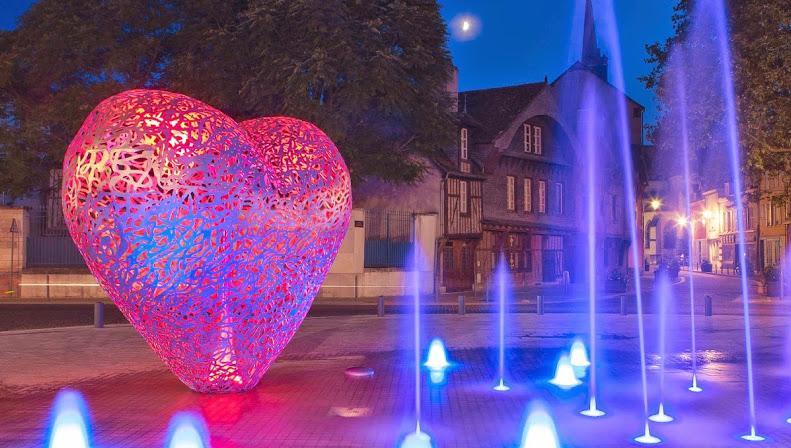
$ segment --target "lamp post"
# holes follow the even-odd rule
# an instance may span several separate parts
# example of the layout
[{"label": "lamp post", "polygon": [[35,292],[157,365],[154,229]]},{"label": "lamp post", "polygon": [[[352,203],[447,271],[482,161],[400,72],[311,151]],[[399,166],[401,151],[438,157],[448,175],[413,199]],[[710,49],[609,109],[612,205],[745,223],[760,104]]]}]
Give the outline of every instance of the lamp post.
[{"label": "lamp post", "polygon": [[649,205],[653,211],[658,211],[661,207],[662,203],[661,199],[657,198],[653,198],[649,201]]},{"label": "lamp post", "polygon": [[11,235],[11,247],[9,285],[9,291],[14,291],[13,283],[14,271],[14,262],[15,240],[16,234],[19,233],[19,228],[16,219],[12,217],[11,225],[9,231]]}]

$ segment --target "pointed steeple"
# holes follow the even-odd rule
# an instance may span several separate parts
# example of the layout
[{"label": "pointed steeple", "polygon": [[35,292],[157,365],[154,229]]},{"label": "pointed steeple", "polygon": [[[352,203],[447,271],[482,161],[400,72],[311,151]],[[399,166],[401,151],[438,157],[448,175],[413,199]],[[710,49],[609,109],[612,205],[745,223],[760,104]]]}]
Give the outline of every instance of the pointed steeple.
[{"label": "pointed steeple", "polygon": [[581,61],[582,65],[603,79],[607,81],[607,58],[602,55],[597,43],[596,32],[592,4],[592,0],[586,0],[584,22]]}]

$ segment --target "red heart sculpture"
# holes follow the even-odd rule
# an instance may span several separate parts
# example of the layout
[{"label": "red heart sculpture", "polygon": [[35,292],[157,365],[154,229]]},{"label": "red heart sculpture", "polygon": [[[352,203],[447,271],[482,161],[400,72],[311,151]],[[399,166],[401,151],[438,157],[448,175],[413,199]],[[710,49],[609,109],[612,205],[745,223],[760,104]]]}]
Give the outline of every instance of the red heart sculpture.
[{"label": "red heart sculpture", "polygon": [[154,90],[131,90],[106,99],[91,112],[67,150],[63,167],[63,209],[69,231],[92,273],[123,314],[184,384],[199,392],[226,392],[247,390],[254,387],[300,326],[336,255],[347,228],[351,209],[350,176],[342,158],[330,139],[314,125],[288,117],[268,117],[238,123],[216,109],[184,95]]}]

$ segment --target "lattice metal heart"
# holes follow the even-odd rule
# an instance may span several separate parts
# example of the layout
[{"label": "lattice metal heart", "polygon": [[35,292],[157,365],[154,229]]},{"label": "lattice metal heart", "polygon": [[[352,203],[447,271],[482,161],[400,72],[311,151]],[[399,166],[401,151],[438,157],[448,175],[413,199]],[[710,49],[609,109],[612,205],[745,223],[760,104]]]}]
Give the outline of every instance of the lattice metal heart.
[{"label": "lattice metal heart", "polygon": [[342,158],[329,138],[315,126],[293,118],[271,117],[237,123],[220,111],[184,95],[152,90],[131,90],[106,99],[92,111],[65,153],[63,178],[63,208],[70,233],[92,273],[125,316],[181,381],[198,392],[242,391],[254,387],[297,330],[307,312],[336,255],[347,228],[351,209],[350,178]]}]

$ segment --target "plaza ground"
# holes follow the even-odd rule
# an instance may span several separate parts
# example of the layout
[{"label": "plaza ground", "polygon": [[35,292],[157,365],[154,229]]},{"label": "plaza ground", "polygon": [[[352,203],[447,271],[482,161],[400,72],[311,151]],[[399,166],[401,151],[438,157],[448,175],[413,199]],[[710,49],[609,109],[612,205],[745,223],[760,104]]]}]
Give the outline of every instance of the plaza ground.
[{"label": "plaza ground", "polygon": [[[84,394],[91,409],[96,447],[163,447],[167,422],[174,413],[184,410],[199,412],[207,420],[214,448],[269,447],[392,447],[414,427],[413,382],[410,315],[401,315],[310,317],[256,389],[244,394],[202,395],[188,390],[167,369],[129,325],[116,325],[101,329],[81,327],[1,332],[0,337],[0,446],[42,447],[48,410],[58,388],[73,387]],[[536,314],[522,313],[508,315],[506,379],[513,389],[505,394],[492,391],[496,375],[496,314],[432,314],[423,316],[424,348],[431,336],[445,339],[454,365],[447,373],[445,384],[432,385],[423,374],[423,425],[439,447],[491,447],[518,446],[527,404],[541,399],[553,415],[563,445],[571,447],[625,447],[642,431],[642,407],[637,319],[634,315],[603,314],[599,316],[599,402],[609,415],[596,421],[577,415],[586,406],[587,384],[564,392],[547,383],[559,355],[575,335],[585,335],[588,329],[588,315],[577,313]],[[690,382],[689,319],[678,316],[668,320],[668,348],[665,399],[667,411],[677,419],[673,424],[652,424],[652,432],[663,438],[667,446],[700,447],[748,446],[738,437],[748,430],[746,378],[743,321],[737,314],[698,318],[700,382],[705,391],[697,395],[686,390]],[[758,431],[770,439],[761,446],[791,446],[791,425],[784,422],[791,414],[788,365],[790,352],[787,317],[760,315],[752,319]],[[657,407],[659,384],[657,316],[646,317],[649,404],[652,414]],[[376,372],[371,379],[350,379],[343,372],[353,366],[369,366]]]}]

